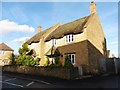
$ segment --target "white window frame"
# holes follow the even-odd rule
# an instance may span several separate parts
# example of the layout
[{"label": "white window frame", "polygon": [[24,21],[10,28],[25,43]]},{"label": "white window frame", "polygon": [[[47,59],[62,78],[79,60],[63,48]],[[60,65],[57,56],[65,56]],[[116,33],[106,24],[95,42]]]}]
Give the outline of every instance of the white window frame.
[{"label": "white window frame", "polygon": [[55,57],[49,58],[51,60],[49,61],[55,63]]},{"label": "white window frame", "polygon": [[66,42],[69,43],[74,41],[74,35],[72,34],[68,34],[70,35],[66,35]]},{"label": "white window frame", "polygon": [[52,45],[56,45],[56,39],[52,39]]},{"label": "white window frame", "polygon": [[3,50],[2,50],[0,50],[0,54],[2,54],[3,56],[4,52]]},{"label": "white window frame", "polygon": [[[70,62],[73,64],[75,64],[75,54],[68,54],[69,58],[70,58]],[[74,57],[74,58],[73,59],[73,57]]]}]

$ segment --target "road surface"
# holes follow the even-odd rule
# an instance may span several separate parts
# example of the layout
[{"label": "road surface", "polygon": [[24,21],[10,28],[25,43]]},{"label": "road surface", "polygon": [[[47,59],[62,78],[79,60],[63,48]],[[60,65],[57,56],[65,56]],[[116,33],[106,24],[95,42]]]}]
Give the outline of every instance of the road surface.
[{"label": "road surface", "polygon": [[9,89],[14,88],[117,88],[119,87],[120,89],[120,76],[118,75],[108,75],[110,76],[106,75],[97,77],[92,77],[84,79],[70,80],[66,80],[54,78],[46,77],[39,76],[35,76],[20,74],[15,73],[3,72],[1,76],[0,77],[0,84],[2,84],[2,88],[4,89],[5,88]]}]

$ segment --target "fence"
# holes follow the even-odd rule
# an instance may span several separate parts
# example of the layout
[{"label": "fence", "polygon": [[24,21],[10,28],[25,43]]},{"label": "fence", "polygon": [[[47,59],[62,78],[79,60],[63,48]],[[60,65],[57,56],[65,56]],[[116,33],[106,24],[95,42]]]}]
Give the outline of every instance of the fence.
[{"label": "fence", "polygon": [[118,58],[106,58],[106,73],[114,73],[112,74],[116,73],[114,74],[120,74],[120,59]]}]

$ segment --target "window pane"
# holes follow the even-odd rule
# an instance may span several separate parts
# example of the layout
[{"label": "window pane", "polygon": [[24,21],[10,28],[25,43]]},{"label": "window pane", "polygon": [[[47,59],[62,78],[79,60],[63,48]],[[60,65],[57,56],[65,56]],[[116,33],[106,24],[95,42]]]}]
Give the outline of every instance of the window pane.
[{"label": "window pane", "polygon": [[73,40],[73,34],[72,36],[72,42]]},{"label": "window pane", "polygon": [[52,45],[54,45],[54,41],[52,39]]},{"label": "window pane", "polygon": [[52,41],[52,45],[56,45],[56,39],[53,39]]},{"label": "window pane", "polygon": [[68,34],[66,37],[66,42],[68,42]]},{"label": "window pane", "polygon": [[52,58],[53,62],[54,64],[55,62],[55,58]]},{"label": "window pane", "polygon": [[69,55],[70,63],[71,61],[71,55],[69,53],[68,57]]},{"label": "window pane", "polygon": [[69,43],[71,41],[70,38],[70,34],[69,37]]},{"label": "window pane", "polygon": [[75,55],[72,55],[72,63],[74,63],[75,57]]},{"label": "window pane", "polygon": [[4,54],[4,51],[2,50],[0,50],[0,54]]},{"label": "window pane", "polygon": [[68,35],[66,35],[66,42],[73,42],[74,39],[72,34]]},{"label": "window pane", "polygon": [[54,39],[54,45],[56,45],[56,39]]}]

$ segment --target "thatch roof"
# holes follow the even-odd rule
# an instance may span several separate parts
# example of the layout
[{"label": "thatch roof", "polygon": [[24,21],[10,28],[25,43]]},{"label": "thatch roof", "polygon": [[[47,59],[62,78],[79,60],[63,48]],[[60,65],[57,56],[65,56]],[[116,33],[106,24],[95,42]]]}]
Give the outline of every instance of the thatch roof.
[{"label": "thatch roof", "polygon": [[[76,34],[84,32],[83,31],[84,26],[88,20],[88,18],[91,16],[87,16],[82,18],[81,18],[72,22],[62,25],[61,25],[52,32],[45,38],[45,42],[50,40],[53,39],[58,39],[64,37],[65,35],[72,34]],[[43,31],[39,32],[26,42],[28,44],[35,43],[39,42],[42,36],[47,32],[48,32],[56,26],[53,26]]]},{"label": "thatch roof", "polygon": [[45,34],[44,33],[48,32],[46,31],[50,29],[50,28],[44,31],[39,32],[31,38],[26,42],[28,44],[35,43],[39,42],[41,37],[43,37],[41,36]]},{"label": "thatch roof", "polygon": [[57,24],[43,31],[39,32],[36,34],[26,42],[26,43],[30,45],[30,44],[39,42],[42,36],[46,33],[50,31],[56,27],[56,26],[60,24],[58,22]]},{"label": "thatch roof", "polygon": [[58,39],[64,37],[65,35],[72,34],[76,34],[84,32],[83,31],[84,26],[88,20],[89,16],[85,17],[84,17],[74,21],[60,26],[48,36],[45,40],[45,42],[50,40],[53,39]]},{"label": "thatch roof", "polygon": [[4,43],[1,43],[0,46],[0,50],[9,51],[15,51],[12,49]]}]

